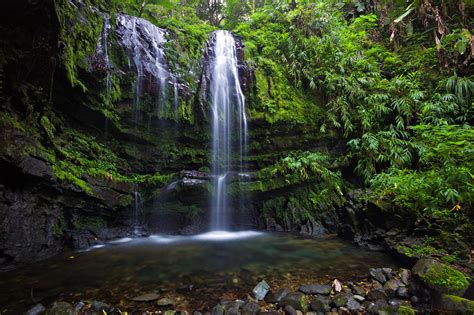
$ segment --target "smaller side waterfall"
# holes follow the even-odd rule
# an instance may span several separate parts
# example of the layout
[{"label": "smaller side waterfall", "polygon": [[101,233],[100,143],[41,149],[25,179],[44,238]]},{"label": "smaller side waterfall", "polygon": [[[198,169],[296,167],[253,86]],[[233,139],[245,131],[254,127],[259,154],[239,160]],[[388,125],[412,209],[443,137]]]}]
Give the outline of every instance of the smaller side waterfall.
[{"label": "smaller side waterfall", "polygon": [[[166,31],[143,19],[122,14],[117,15],[117,35],[122,45],[127,49],[136,71],[137,77],[135,85],[135,106],[137,111],[140,111],[141,103],[141,97],[145,91],[151,95],[155,95],[156,103],[156,113],[159,118],[171,118],[175,119],[178,100],[178,87],[179,85],[177,76],[171,73],[166,57],[165,51],[166,37]],[[167,91],[171,90],[171,85],[174,96],[174,100],[168,102],[168,97],[172,95]]]},{"label": "smaller side waterfall", "polygon": [[143,214],[144,216],[143,209],[143,203],[141,195],[138,191],[134,191],[134,220],[133,224],[134,228],[134,234],[138,236],[142,236],[143,224]]},{"label": "smaller side waterfall", "polygon": [[[231,174],[237,171],[243,172],[243,157],[246,153],[247,137],[247,120],[245,110],[245,99],[240,84],[237,65],[237,57],[235,40],[230,32],[221,30],[213,33],[213,58],[211,62],[210,95],[211,99],[212,121],[212,165],[213,191],[211,205],[211,230],[229,230],[229,214],[230,204],[228,187]],[[240,169],[236,169],[232,162],[235,158],[236,151],[239,156],[238,164]]]}]

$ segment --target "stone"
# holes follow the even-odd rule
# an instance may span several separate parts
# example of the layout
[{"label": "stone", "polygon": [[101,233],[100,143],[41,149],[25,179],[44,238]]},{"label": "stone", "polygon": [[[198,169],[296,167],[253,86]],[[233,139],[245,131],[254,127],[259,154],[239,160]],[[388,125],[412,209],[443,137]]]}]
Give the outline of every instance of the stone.
[{"label": "stone", "polygon": [[360,303],[361,303],[366,300],[365,299],[363,296],[358,295],[354,295],[353,298],[354,299]]},{"label": "stone", "polygon": [[371,268],[369,272],[370,277],[371,277],[381,283],[384,284],[387,280],[385,273],[382,268]]},{"label": "stone", "polygon": [[91,306],[93,310],[99,312],[99,311],[108,310],[110,307],[111,306],[103,302],[99,301],[93,301],[92,305]]},{"label": "stone", "polygon": [[46,314],[47,315],[74,315],[75,313],[74,309],[72,305],[66,302],[54,302],[53,304]]},{"label": "stone", "polygon": [[333,297],[333,304],[337,307],[345,306],[347,304],[348,300],[348,296],[344,294],[338,294]]},{"label": "stone", "polygon": [[149,302],[154,301],[159,299],[159,295],[155,293],[148,293],[146,294],[145,294],[131,298],[130,300],[132,301],[139,302]]},{"label": "stone", "polygon": [[375,280],[373,280],[373,282],[371,284],[371,289],[382,289],[383,287],[383,285],[379,282]]},{"label": "stone", "polygon": [[374,301],[381,300],[385,300],[387,299],[387,295],[385,291],[382,289],[377,289],[379,288],[371,290],[369,294],[372,300]]},{"label": "stone", "polygon": [[439,262],[432,258],[423,258],[418,260],[418,261],[412,269],[412,273],[416,276],[426,285],[432,290],[433,290],[440,294],[448,294],[462,296],[468,288],[470,284],[469,278],[459,271],[445,264]]},{"label": "stone", "polygon": [[388,280],[393,278],[392,271],[393,271],[392,268],[382,268],[382,272],[383,271],[385,275]]},{"label": "stone", "polygon": [[257,284],[252,291],[257,300],[263,300],[267,294],[270,290],[270,286],[268,284],[265,280],[263,280]]},{"label": "stone", "polygon": [[360,303],[356,299],[353,295],[352,297],[349,297],[347,302],[346,306],[351,312],[352,313],[357,313],[360,311],[362,307]]},{"label": "stone", "polygon": [[74,305],[74,310],[77,312],[81,311],[84,307],[85,305],[86,304],[82,301],[79,302]]},{"label": "stone", "polygon": [[296,315],[296,310],[290,305],[286,305],[284,308],[285,315]]},{"label": "stone", "polygon": [[401,305],[402,305],[402,303],[403,301],[399,299],[393,298],[388,300],[388,304],[391,306],[395,306],[397,307]]},{"label": "stone", "polygon": [[309,284],[301,286],[300,285],[299,291],[304,293],[307,294],[317,294],[328,295],[330,294],[332,290],[332,286],[330,285],[316,284]]},{"label": "stone", "polygon": [[293,307],[296,310],[306,310],[307,306],[306,304],[307,302],[306,296],[300,292],[292,292],[294,293],[290,293],[281,300],[279,304],[283,306],[289,305]]},{"label": "stone", "polygon": [[217,304],[216,306],[212,308],[211,314],[214,315],[224,315],[225,313],[224,307],[220,304]]},{"label": "stone", "polygon": [[460,297],[451,295],[443,294],[440,301],[439,306],[440,309],[446,312],[456,314],[474,314],[474,301],[470,300]]},{"label": "stone", "polygon": [[402,284],[399,280],[393,279],[389,280],[383,285],[384,292],[385,291],[387,295],[387,296],[391,298],[394,297],[397,291],[400,287]]},{"label": "stone", "polygon": [[26,312],[25,315],[38,315],[43,314],[46,310],[46,308],[41,304],[39,303],[37,304]]},{"label": "stone", "polygon": [[296,315],[303,315],[303,312],[299,310],[296,310]]},{"label": "stone", "polygon": [[192,315],[201,315],[203,314],[199,311],[193,311]]},{"label": "stone", "polygon": [[353,293],[361,296],[365,296],[366,294],[366,290],[363,288],[357,285],[353,285],[349,287],[351,288]]},{"label": "stone", "polygon": [[406,284],[404,285],[408,286],[411,276],[411,274],[410,270],[406,269],[402,269],[402,271],[400,273],[400,278],[403,284]]},{"label": "stone", "polygon": [[312,299],[310,305],[310,306],[313,311],[322,312],[326,312],[330,310],[330,305],[329,307],[330,302],[329,298],[326,296],[319,295],[315,295]]},{"label": "stone", "polygon": [[163,298],[162,298],[157,301],[157,305],[162,307],[167,306],[173,306],[175,302],[173,302],[175,301],[169,298],[165,297]]},{"label": "stone", "polygon": [[416,296],[412,296],[410,299],[411,303],[413,304],[417,304],[419,302],[419,298]]},{"label": "stone", "polygon": [[340,307],[338,310],[338,314],[341,315],[350,315],[351,313],[349,309],[345,307]]},{"label": "stone", "polygon": [[281,288],[274,292],[269,292],[265,297],[265,301],[268,303],[277,303],[281,301],[284,297],[290,293],[290,290],[286,288]]},{"label": "stone", "polygon": [[283,314],[277,311],[261,311],[257,314],[262,315],[280,315]]},{"label": "stone", "polygon": [[258,313],[260,309],[259,305],[256,303],[252,301],[248,301],[242,308],[242,314],[245,315],[254,315]]},{"label": "stone", "polygon": [[399,298],[409,299],[410,297],[410,296],[409,292],[407,288],[403,286],[400,286],[396,292],[396,296],[401,297]]}]

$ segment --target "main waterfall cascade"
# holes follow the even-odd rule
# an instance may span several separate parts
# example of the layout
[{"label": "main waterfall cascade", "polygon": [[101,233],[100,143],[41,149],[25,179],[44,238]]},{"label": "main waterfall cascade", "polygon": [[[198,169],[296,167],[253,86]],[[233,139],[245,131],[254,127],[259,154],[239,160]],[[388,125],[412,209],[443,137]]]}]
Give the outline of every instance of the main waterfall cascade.
[{"label": "main waterfall cascade", "polygon": [[[243,160],[246,153],[247,141],[247,119],[245,109],[245,99],[240,84],[237,65],[237,57],[235,40],[231,32],[220,30],[213,33],[214,44],[213,49],[214,55],[211,61],[210,95],[211,107],[212,135],[212,171],[213,187],[211,205],[211,231],[220,231],[229,229],[229,215],[230,204],[228,187],[231,173],[238,172],[243,172],[244,168]],[[239,169],[233,169],[232,160],[237,152],[239,156]],[[234,150],[237,145],[238,149]]]}]

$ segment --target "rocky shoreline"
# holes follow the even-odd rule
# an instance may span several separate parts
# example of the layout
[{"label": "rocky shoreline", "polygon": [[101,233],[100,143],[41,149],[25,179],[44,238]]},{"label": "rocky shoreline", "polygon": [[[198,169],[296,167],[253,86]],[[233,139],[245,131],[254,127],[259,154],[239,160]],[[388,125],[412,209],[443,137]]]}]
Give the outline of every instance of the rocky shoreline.
[{"label": "rocky shoreline", "polygon": [[[463,278],[456,270],[432,258],[424,258],[419,260],[412,269],[371,268],[365,280],[354,282],[342,282],[336,279],[325,283],[312,283],[310,278],[306,284],[301,284],[296,291],[285,288],[272,287],[263,279],[246,296],[238,297],[230,293],[223,294],[218,304],[211,308],[207,306],[193,310],[180,306],[180,301],[175,299],[173,294],[165,291],[144,293],[129,299],[130,306],[120,307],[108,304],[107,301],[88,300],[72,301],[56,301],[50,305],[36,304],[25,315],[64,315],[82,314],[86,315],[105,314],[120,314],[213,315],[258,315],[287,315],[352,314],[474,314],[473,284],[467,277]],[[193,285],[176,290],[178,294],[184,295],[193,294]]]}]

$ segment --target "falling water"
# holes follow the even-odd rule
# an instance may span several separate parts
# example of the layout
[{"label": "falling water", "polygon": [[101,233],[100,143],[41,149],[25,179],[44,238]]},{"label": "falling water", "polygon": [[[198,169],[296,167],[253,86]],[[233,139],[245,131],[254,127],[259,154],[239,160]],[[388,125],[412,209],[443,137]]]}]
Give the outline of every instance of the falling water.
[{"label": "falling water", "polygon": [[243,158],[246,152],[247,138],[247,122],[245,110],[245,99],[240,85],[237,67],[237,60],[235,40],[230,32],[221,30],[214,33],[214,58],[211,65],[211,77],[210,88],[212,115],[212,160],[213,192],[211,206],[211,230],[225,230],[229,228],[229,209],[228,186],[230,173],[236,171],[231,165],[231,161],[235,144],[237,144],[240,164],[240,172],[243,172]]},{"label": "falling water", "polygon": [[141,219],[143,216],[143,208],[141,195],[138,191],[134,191],[134,211],[135,209],[134,221],[133,226],[134,224],[134,234],[137,235],[141,235],[142,233],[143,223]]},{"label": "falling water", "polygon": [[166,31],[157,27],[149,22],[140,18],[119,14],[117,17],[117,33],[122,43],[128,50],[134,65],[137,76],[135,84],[135,105],[136,111],[140,111],[141,104],[140,104],[142,92],[157,93],[156,102],[156,108],[158,116],[162,117],[166,116],[167,109],[166,107],[168,94],[167,91],[170,84],[174,86],[176,92],[177,86],[177,79],[175,75],[171,74],[165,55]]}]

